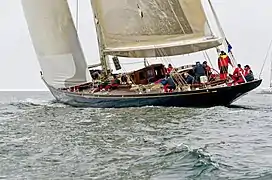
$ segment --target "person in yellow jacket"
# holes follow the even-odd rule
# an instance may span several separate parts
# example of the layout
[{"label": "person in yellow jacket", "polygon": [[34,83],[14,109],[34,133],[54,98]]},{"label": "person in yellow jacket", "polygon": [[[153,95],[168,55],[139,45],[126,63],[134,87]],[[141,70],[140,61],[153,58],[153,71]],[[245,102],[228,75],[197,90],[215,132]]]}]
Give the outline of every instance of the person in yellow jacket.
[{"label": "person in yellow jacket", "polygon": [[220,79],[222,80],[226,80],[228,76],[228,67],[229,63],[232,67],[234,67],[228,55],[223,51],[221,51],[218,59],[218,65],[220,72]]}]

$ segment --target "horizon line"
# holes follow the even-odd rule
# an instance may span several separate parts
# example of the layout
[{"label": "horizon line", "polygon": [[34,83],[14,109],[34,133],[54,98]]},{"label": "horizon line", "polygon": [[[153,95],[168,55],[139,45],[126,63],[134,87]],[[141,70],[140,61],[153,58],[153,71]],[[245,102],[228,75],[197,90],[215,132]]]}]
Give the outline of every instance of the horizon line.
[{"label": "horizon line", "polygon": [[15,92],[18,91],[18,92],[21,91],[35,91],[39,92],[44,91],[50,91],[47,89],[0,89],[0,92],[11,91]]}]

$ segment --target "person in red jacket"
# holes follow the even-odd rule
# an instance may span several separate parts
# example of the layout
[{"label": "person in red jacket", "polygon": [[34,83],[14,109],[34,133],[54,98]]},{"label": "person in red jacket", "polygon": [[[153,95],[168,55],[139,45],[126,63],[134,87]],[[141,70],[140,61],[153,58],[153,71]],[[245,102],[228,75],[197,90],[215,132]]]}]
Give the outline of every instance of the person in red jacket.
[{"label": "person in red jacket", "polygon": [[213,79],[211,68],[207,63],[207,61],[204,61],[203,64],[203,66],[205,70],[205,74],[208,78],[209,82],[212,78]]},{"label": "person in red jacket", "polygon": [[234,67],[228,55],[223,51],[222,50],[218,59],[218,65],[220,72],[220,79],[222,80],[226,80],[228,76],[228,67],[229,63],[232,67]]},{"label": "person in red jacket", "polygon": [[254,80],[254,76],[252,71],[249,65],[246,65],[244,68],[244,76],[247,82],[252,81]]},{"label": "person in red jacket", "polygon": [[108,84],[105,88],[106,91],[117,89],[118,87],[121,83],[117,76],[118,75],[113,75],[113,79],[111,80],[110,84]]},{"label": "person in red jacket", "polygon": [[254,80],[254,76],[252,71],[249,65],[247,65],[245,66],[243,72],[244,70],[244,77],[241,76],[236,82],[236,83],[240,84],[245,82],[246,79],[246,82],[252,81]]},{"label": "person in red jacket", "polygon": [[242,75],[243,77],[244,71],[241,66],[241,64],[238,64],[233,73],[232,78],[234,83],[235,83],[242,78],[243,78]]},{"label": "person in red jacket", "polygon": [[172,65],[170,64],[169,64],[167,69],[166,70],[166,74],[170,74],[173,69]]}]

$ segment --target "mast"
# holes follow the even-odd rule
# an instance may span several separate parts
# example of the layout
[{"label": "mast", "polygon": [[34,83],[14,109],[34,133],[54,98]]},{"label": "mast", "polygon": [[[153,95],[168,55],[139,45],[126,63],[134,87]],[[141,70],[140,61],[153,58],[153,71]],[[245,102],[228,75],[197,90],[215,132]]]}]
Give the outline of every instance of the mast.
[{"label": "mast", "polygon": [[[92,9],[94,17],[94,22],[96,30],[97,35],[98,45],[99,52],[101,65],[102,69],[105,74],[105,76],[108,76],[108,58],[105,54],[103,50],[105,49],[104,41],[103,39],[103,35],[101,29],[99,20],[97,18],[97,12],[94,7],[93,9],[92,7]],[[91,1],[91,6],[93,7],[93,4],[91,0],[90,3]]]}]

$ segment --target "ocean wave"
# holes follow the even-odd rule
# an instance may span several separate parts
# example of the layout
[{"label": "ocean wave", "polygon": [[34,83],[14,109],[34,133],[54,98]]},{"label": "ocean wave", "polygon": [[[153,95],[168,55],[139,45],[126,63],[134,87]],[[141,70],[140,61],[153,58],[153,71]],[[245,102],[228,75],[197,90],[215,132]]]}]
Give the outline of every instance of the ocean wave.
[{"label": "ocean wave", "polygon": [[188,179],[186,178],[192,179],[205,177],[207,175],[211,176],[211,172],[221,169],[223,169],[228,166],[213,160],[212,156],[207,150],[207,146],[197,148],[193,148],[185,144],[181,144],[168,149],[164,149],[164,153],[159,156],[165,160],[163,161],[170,162],[161,168],[166,169],[161,173],[153,175],[152,179]]},{"label": "ocean wave", "polygon": [[55,100],[48,100],[38,99],[28,98],[24,100],[13,100],[9,102],[2,103],[1,107],[0,105],[0,110],[2,106],[2,110],[4,109],[7,111],[4,113],[12,113],[16,110],[28,110],[40,108],[45,107],[57,107],[59,108],[66,107],[66,105],[59,103]]}]

